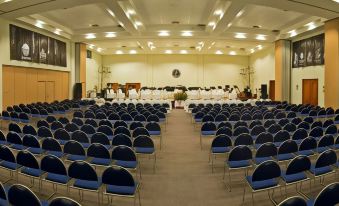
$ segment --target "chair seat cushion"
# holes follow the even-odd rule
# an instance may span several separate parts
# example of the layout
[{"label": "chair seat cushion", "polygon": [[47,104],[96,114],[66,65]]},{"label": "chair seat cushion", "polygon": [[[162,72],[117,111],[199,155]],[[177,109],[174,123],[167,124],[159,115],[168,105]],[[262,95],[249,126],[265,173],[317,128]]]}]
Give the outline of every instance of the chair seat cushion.
[{"label": "chair seat cushion", "polygon": [[20,144],[13,144],[12,146],[11,144],[11,148],[12,148],[16,150],[24,150],[25,148],[26,147]]},{"label": "chair seat cushion", "polygon": [[149,134],[152,135],[160,135],[162,133],[159,131],[149,131]]},{"label": "chair seat cushion", "polygon": [[6,161],[4,161],[0,163],[1,166],[7,168],[8,169],[15,170],[21,167],[21,166],[15,163]]},{"label": "chair seat cushion", "polygon": [[107,166],[110,165],[111,161],[110,159],[100,158],[93,158],[91,162],[92,164],[101,165]]},{"label": "chair seat cushion", "polygon": [[272,160],[272,157],[255,157],[254,162],[255,160],[255,164],[259,164],[263,162],[268,160]]},{"label": "chair seat cushion", "polygon": [[117,165],[125,168],[134,169],[137,167],[137,161],[130,161],[116,160],[115,163]]},{"label": "chair seat cushion", "polygon": [[28,150],[29,151],[34,154],[42,154],[43,152],[44,151],[40,148],[37,148],[32,147],[28,148]]},{"label": "chair seat cushion", "polygon": [[315,168],[315,165],[313,164],[310,169],[310,172],[316,176],[328,173],[333,171],[333,169],[329,166],[321,167],[319,168]]},{"label": "chair seat cushion", "polygon": [[318,147],[316,151],[318,152],[316,153],[321,153],[327,150],[329,148],[327,147]]},{"label": "chair seat cushion", "polygon": [[86,156],[80,155],[69,155],[67,158],[67,160],[74,161],[81,160],[85,160],[86,158]]},{"label": "chair seat cushion", "polygon": [[36,177],[40,177],[44,172],[42,170],[38,169],[31,168],[27,167],[23,167],[21,171],[23,173],[27,175],[33,176]]},{"label": "chair seat cushion", "polygon": [[102,183],[101,184],[101,179],[100,179],[97,181],[92,181],[76,179],[74,183],[74,186],[80,188],[88,189],[93,190],[98,190]]},{"label": "chair seat cushion", "polygon": [[215,135],[215,132],[217,131],[201,131],[202,136],[203,135],[207,135],[205,136],[210,135]]},{"label": "chair seat cushion", "polygon": [[307,179],[307,174],[306,176],[305,172],[301,172],[299,173],[286,175],[286,173],[287,172],[283,171],[281,177],[282,175],[282,179],[287,183],[290,183],[303,180]]},{"label": "chair seat cushion", "polygon": [[68,176],[64,175],[57,174],[53,173],[48,173],[46,177],[46,181],[47,180],[60,183],[65,184],[71,179]]},{"label": "chair seat cushion", "polygon": [[107,193],[109,193],[121,195],[134,195],[136,190],[136,186],[123,186],[111,185],[107,185],[106,190]]},{"label": "chair seat cushion", "polygon": [[238,161],[227,161],[228,166],[231,168],[236,168],[249,167],[251,164],[249,160],[242,160]]},{"label": "chair seat cushion", "polygon": [[298,155],[302,155],[309,156],[314,154],[314,151],[312,150],[304,150],[297,152]]},{"label": "chair seat cushion", "polygon": [[151,154],[154,152],[154,148],[150,147],[135,147],[136,153]]},{"label": "chair seat cushion", "polygon": [[7,200],[5,199],[0,198],[0,206],[8,206],[9,205]]},{"label": "chair seat cushion", "polygon": [[278,154],[277,156],[277,160],[280,161],[289,160],[294,158],[294,155],[290,153],[286,153],[288,154]]},{"label": "chair seat cushion", "polygon": [[46,200],[40,200],[41,204],[41,206],[49,206],[49,202]]},{"label": "chair seat cushion", "polygon": [[228,147],[212,147],[212,153],[225,153],[230,151],[230,148]]},{"label": "chair seat cushion", "polygon": [[50,154],[55,156],[59,158],[63,156],[65,154],[63,152],[59,151],[47,151],[47,154]]},{"label": "chair seat cushion", "polygon": [[308,200],[307,201],[307,206],[314,206],[315,201],[316,200],[312,198]]},{"label": "chair seat cushion", "polygon": [[278,185],[278,181],[274,178],[274,179],[263,180],[261,181],[255,181],[253,182],[252,180],[252,176],[247,176],[246,179],[252,188],[253,190],[257,190],[262,189],[273,187]]}]

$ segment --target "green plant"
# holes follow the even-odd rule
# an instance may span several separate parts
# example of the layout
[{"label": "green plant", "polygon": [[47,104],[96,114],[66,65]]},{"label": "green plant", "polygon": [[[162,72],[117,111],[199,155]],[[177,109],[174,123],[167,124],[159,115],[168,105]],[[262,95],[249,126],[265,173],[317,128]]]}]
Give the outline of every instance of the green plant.
[{"label": "green plant", "polygon": [[180,93],[175,93],[174,95],[174,99],[177,101],[185,101],[187,98],[187,94],[184,92],[178,92]]}]

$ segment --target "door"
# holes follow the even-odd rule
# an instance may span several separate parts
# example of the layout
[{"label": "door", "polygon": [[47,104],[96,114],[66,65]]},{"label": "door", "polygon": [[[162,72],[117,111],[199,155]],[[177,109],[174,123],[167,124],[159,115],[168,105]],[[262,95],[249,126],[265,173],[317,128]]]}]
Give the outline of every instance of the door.
[{"label": "door", "polygon": [[302,92],[302,103],[305,104],[318,105],[318,79],[303,79]]},{"label": "door", "polygon": [[46,100],[46,82],[42,81],[38,81],[37,87],[38,91],[37,101],[40,102],[45,102]]},{"label": "door", "polygon": [[45,95],[46,99],[46,102],[50,103],[54,101],[55,99],[55,82],[49,81],[47,82],[46,83],[46,97]]},{"label": "door", "polygon": [[269,100],[270,98],[273,102],[275,99],[275,80],[270,80],[269,83]]}]

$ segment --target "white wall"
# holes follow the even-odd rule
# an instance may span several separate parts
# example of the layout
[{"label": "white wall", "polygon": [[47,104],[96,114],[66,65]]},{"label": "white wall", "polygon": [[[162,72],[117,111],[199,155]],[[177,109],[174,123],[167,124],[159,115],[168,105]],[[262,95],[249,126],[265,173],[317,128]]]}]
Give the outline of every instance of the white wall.
[{"label": "white wall", "polygon": [[[291,103],[296,104],[301,104],[302,102],[302,80],[305,79],[318,79],[318,105],[320,106],[324,106],[324,89],[323,91],[324,83],[324,65],[319,65],[321,66],[313,66],[298,68],[291,68]],[[319,34],[323,33],[323,29],[319,31],[311,32],[305,35],[301,35],[294,38],[292,41],[293,42],[308,38]]]},{"label": "white wall", "polygon": [[266,48],[265,48],[250,55],[249,60],[251,69],[252,67],[254,72],[253,75],[253,81],[251,81],[252,85],[252,89],[254,92],[256,88],[257,89],[261,88],[261,84],[267,84],[269,88],[269,81],[271,80],[275,80],[275,54],[274,45],[271,46]]},{"label": "white wall", "polygon": [[[70,76],[71,80],[70,81],[70,98],[72,95],[72,86],[74,83],[74,67],[75,69],[74,62],[75,62],[74,57],[74,43],[57,35],[52,34],[40,29],[17,23],[10,22],[6,20],[0,18],[0,49],[1,53],[0,58],[0,82],[2,82],[2,65],[10,65],[27,67],[31,67],[45,69],[53,70],[68,71],[71,73]],[[43,64],[27,62],[23,61],[10,60],[10,40],[9,24],[14,24],[21,27],[49,36],[62,41],[66,42],[67,58],[67,67],[62,67]],[[2,110],[2,83],[0,83],[0,110]]]},{"label": "white wall", "polygon": [[[227,84],[232,85],[236,84],[242,89],[246,82],[240,74],[240,69],[248,66],[248,56],[207,55],[160,55],[107,55],[102,57],[102,65],[105,66],[110,67],[111,72],[109,76],[105,78],[105,82],[115,82],[123,84],[127,82],[140,82],[144,86],[155,86],[155,87],[180,85],[189,86],[223,86]],[[178,78],[172,78],[172,69],[179,69],[182,75]]]},{"label": "white wall", "polygon": [[98,92],[101,87],[100,84],[100,76],[98,72],[99,71],[101,71],[102,63],[102,56],[96,52],[92,51],[92,59],[86,58],[86,89],[89,90],[93,90],[96,85]]}]

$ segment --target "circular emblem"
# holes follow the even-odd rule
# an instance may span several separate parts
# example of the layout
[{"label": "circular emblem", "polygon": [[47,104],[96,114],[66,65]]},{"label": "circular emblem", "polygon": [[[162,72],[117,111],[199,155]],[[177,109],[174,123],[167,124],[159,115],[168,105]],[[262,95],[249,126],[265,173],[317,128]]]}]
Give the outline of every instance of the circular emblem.
[{"label": "circular emblem", "polygon": [[175,78],[179,78],[181,74],[180,70],[176,69],[175,68],[172,72],[172,76]]},{"label": "circular emblem", "polygon": [[22,52],[23,56],[27,57],[29,55],[29,51],[30,49],[28,45],[29,44],[24,43],[21,49],[22,49]]}]

